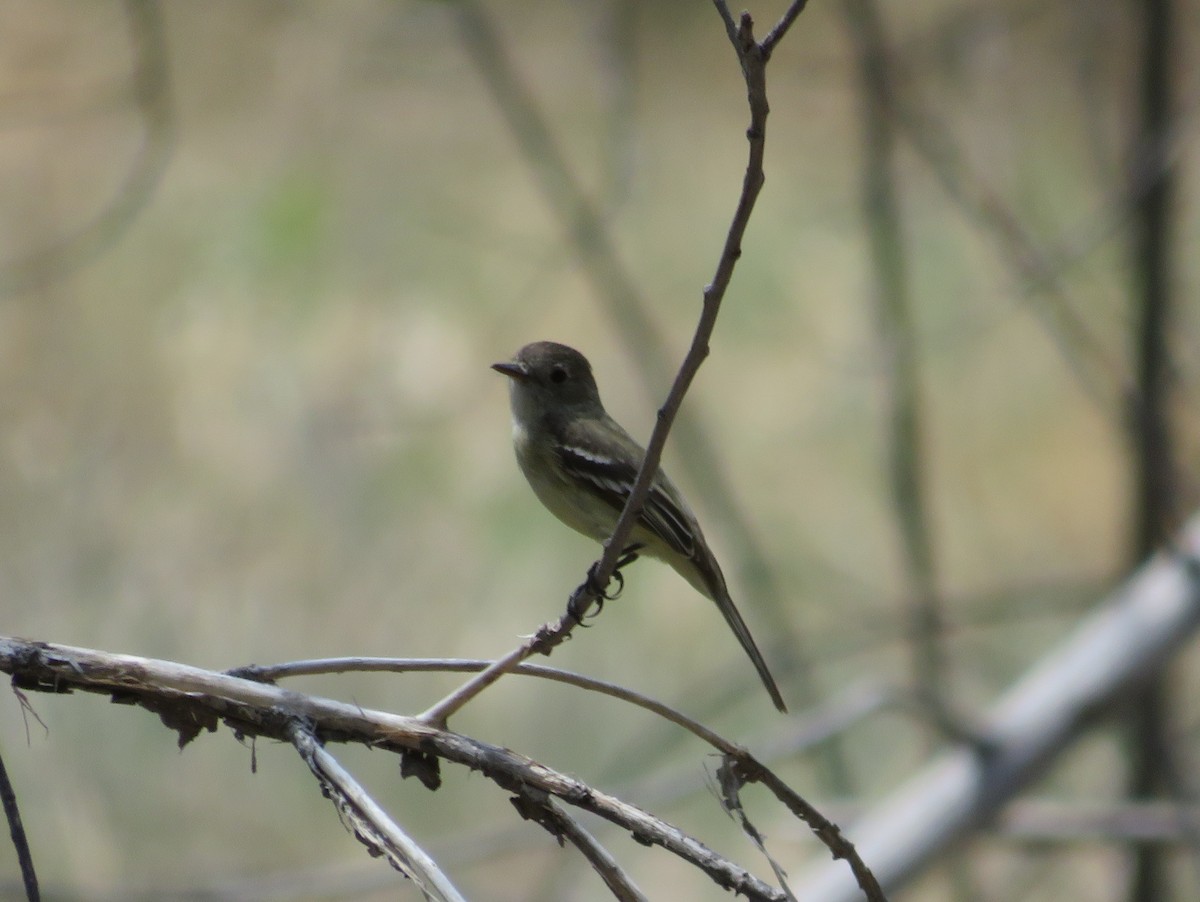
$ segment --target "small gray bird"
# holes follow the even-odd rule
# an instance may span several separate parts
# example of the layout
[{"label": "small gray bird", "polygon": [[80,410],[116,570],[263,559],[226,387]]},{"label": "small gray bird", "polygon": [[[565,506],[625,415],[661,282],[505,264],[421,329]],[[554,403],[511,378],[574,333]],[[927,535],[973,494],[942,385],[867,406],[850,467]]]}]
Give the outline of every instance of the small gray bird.
[{"label": "small gray bird", "polygon": [[[630,493],[645,450],[605,411],[589,362],[577,350],[558,343],[543,341],[521,347],[512,361],[493,364],[493,368],[509,378],[515,452],[521,470],[543,505],[568,526],[600,543],[608,539]],[[697,520],[679,491],[661,470],[657,472],[630,541],[641,551],[666,562],[698,591],[713,600],[753,663],[776,708],[786,713],[786,706],[765,661],[730,596],[720,567],[708,546]]]}]

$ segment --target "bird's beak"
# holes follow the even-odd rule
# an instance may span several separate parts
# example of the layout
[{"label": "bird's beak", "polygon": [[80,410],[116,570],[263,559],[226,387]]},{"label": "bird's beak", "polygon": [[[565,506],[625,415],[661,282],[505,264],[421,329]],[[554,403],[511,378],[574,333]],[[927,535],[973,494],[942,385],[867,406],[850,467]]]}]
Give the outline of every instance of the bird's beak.
[{"label": "bird's beak", "polygon": [[500,362],[492,365],[491,368],[517,381],[523,381],[529,379],[529,374],[527,368],[522,364],[514,362]]}]

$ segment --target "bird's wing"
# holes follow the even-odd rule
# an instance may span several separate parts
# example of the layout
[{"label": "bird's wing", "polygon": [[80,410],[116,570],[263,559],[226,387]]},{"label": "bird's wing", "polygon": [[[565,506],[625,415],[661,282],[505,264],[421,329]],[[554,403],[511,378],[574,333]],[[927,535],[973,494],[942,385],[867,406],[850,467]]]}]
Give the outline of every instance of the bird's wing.
[{"label": "bird's wing", "polygon": [[[562,444],[556,449],[559,461],[565,471],[583,487],[605,501],[618,513],[623,509],[632,489],[637,473],[636,466],[599,447],[586,449],[573,444]],[[672,550],[687,557],[692,557],[696,549],[696,541],[690,517],[675,498],[670,486],[660,474],[656,476],[639,517],[640,524],[658,537]]]}]

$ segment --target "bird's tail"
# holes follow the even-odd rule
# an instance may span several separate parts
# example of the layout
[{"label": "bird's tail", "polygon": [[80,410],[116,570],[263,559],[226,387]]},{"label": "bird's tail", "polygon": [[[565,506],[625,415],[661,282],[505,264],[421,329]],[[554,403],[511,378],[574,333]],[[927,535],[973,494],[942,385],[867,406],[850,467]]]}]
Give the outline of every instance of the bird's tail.
[{"label": "bird's tail", "polygon": [[704,583],[695,587],[713,600],[746,653],[752,662],[775,707],[786,714],[787,708],[777,685],[745,622],[730,596],[723,574],[715,558],[707,547],[701,543],[696,549],[693,561]]}]

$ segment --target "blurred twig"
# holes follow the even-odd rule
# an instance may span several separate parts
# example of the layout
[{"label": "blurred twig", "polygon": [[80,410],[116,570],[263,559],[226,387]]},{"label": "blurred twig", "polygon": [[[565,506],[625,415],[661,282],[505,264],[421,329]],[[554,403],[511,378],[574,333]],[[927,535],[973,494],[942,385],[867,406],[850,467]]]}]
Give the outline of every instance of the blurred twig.
[{"label": "blurred twig", "polygon": [[[1061,263],[1050,256],[1028,232],[1016,214],[990,184],[984,174],[971,167],[946,124],[927,105],[919,102],[910,84],[902,87],[898,78],[884,85],[888,92],[884,107],[894,118],[910,144],[924,160],[949,198],[955,202],[970,222],[993,240],[1006,263],[1022,279],[1025,297],[1058,348],[1061,356],[1084,390],[1106,410],[1115,410],[1127,393],[1129,376],[1096,336],[1079,310],[1087,308],[1072,298],[1063,283]],[[1032,295],[1039,296],[1036,304],[1027,300]]]},{"label": "blurred twig", "polygon": [[604,85],[609,99],[607,116],[608,128],[600,206],[606,219],[611,219],[629,197],[635,171],[636,141],[635,120],[637,93],[637,28],[640,3],[636,0],[610,0],[603,8],[604,22],[601,47],[605,52]]},{"label": "blurred twig", "polygon": [[[889,108],[894,93],[892,60],[880,11],[874,0],[846,0],[843,7],[857,52],[860,85],[864,155],[862,182],[864,215],[873,266],[873,296],[883,381],[888,481],[893,516],[901,542],[908,613],[907,638],[911,648],[912,676],[916,693],[943,734],[960,735],[966,731],[953,711],[944,640],[944,617],[937,582],[926,486],[927,447],[922,430],[922,399],[919,381],[917,338],[913,315],[901,214],[894,176],[895,123]],[[963,855],[956,855],[949,864],[958,899],[972,899],[979,895]]]},{"label": "blurred twig", "polygon": [[[1158,545],[1171,528],[1174,511],[1175,478],[1168,405],[1170,358],[1167,333],[1171,310],[1171,281],[1173,168],[1161,158],[1162,146],[1172,118],[1172,0],[1151,0],[1138,4],[1143,25],[1140,79],[1140,117],[1134,127],[1134,158],[1149,161],[1152,178],[1141,195],[1131,224],[1134,262],[1136,388],[1130,399],[1130,437],[1133,453],[1134,484],[1132,554],[1136,560]],[[1132,703],[1130,725],[1131,734],[1130,793],[1135,800],[1148,799],[1171,789],[1168,775],[1178,769],[1171,764],[1174,753],[1169,734],[1170,705],[1166,681],[1161,672],[1148,681]],[[1154,902],[1170,895],[1166,862],[1156,845],[1134,844],[1129,902]]]},{"label": "blurred twig", "polygon": [[134,60],[131,81],[132,97],[141,115],[144,129],[143,142],[129,165],[128,173],[110,203],[88,222],[48,246],[0,265],[0,293],[12,294],[71,273],[87,263],[113,244],[124,232],[148,202],[158,184],[171,156],[174,128],[167,55],[161,8],[158,0],[126,0],[125,7],[130,26]]},{"label": "blurred twig", "polygon": [[914,679],[919,692],[937,706],[944,708],[943,695],[948,682],[942,644],[943,616],[936,581],[934,557],[925,486],[926,449],[922,431],[916,331],[913,318],[900,209],[893,174],[895,138],[888,106],[892,95],[890,61],[879,10],[873,0],[846,0],[843,6],[857,49],[861,88],[864,159],[863,174],[863,204],[875,279],[873,294],[884,384],[888,475],[893,514],[902,545],[909,603],[909,638],[913,647]]},{"label": "blurred twig", "polygon": [[1150,175],[1144,186],[1135,185],[1131,195],[1137,198],[1136,216],[1131,224],[1134,260],[1136,391],[1131,399],[1130,428],[1136,474],[1134,530],[1131,552],[1139,560],[1171,533],[1179,512],[1174,508],[1175,475],[1169,414],[1169,398],[1172,369],[1168,336],[1172,314],[1171,284],[1173,243],[1172,208],[1175,185],[1174,167],[1164,156],[1164,138],[1172,123],[1171,46],[1171,0],[1150,0],[1141,6],[1144,22],[1140,114],[1133,142],[1133,159],[1145,161],[1132,176],[1135,183]]}]

